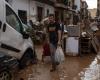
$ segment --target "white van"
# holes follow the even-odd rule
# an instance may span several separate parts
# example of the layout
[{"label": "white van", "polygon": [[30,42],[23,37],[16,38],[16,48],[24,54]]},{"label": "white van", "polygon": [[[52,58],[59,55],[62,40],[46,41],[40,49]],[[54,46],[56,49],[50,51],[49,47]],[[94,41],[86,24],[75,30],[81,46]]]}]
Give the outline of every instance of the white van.
[{"label": "white van", "polygon": [[19,60],[21,65],[26,65],[28,61],[29,61],[35,57],[33,57],[34,55],[34,51],[33,46],[34,48],[32,41],[29,36],[30,35],[26,34],[24,30],[22,21],[20,19],[16,14],[9,4],[4,0],[0,0],[0,52],[2,52],[6,53],[6,54],[14,57],[18,59]]}]

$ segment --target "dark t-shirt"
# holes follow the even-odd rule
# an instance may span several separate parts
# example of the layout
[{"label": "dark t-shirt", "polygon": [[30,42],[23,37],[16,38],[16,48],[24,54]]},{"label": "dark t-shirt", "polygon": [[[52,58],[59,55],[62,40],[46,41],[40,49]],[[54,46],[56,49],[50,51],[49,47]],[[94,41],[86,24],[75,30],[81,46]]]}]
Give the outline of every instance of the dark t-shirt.
[{"label": "dark t-shirt", "polygon": [[55,44],[57,44],[58,40],[58,30],[61,30],[60,24],[59,24],[55,22],[56,23],[50,23],[48,26],[48,30],[50,43]]}]

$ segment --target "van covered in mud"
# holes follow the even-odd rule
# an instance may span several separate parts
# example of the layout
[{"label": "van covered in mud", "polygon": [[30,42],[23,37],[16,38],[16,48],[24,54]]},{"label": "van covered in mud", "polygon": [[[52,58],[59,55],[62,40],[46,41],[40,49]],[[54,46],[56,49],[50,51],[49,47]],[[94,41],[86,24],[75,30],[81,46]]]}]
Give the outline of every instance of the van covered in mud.
[{"label": "van covered in mud", "polygon": [[17,14],[16,14],[12,8],[7,2],[8,1],[2,0],[0,0],[0,51],[1,51],[7,55],[14,57],[19,61],[21,67],[24,66],[26,66],[29,61],[32,61],[34,58],[34,51],[35,53],[33,46],[34,48],[33,43],[29,36],[25,31],[25,30],[23,26],[23,24],[21,20]]}]

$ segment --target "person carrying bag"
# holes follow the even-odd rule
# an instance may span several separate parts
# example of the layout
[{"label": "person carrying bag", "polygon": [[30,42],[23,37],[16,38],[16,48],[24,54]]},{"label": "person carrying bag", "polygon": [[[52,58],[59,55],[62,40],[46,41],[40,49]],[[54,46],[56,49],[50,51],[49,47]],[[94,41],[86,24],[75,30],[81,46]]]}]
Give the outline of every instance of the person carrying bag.
[{"label": "person carrying bag", "polygon": [[62,46],[58,46],[55,53],[55,59],[56,63],[60,63],[59,64],[63,62],[64,62],[65,59],[63,51],[61,47]]}]

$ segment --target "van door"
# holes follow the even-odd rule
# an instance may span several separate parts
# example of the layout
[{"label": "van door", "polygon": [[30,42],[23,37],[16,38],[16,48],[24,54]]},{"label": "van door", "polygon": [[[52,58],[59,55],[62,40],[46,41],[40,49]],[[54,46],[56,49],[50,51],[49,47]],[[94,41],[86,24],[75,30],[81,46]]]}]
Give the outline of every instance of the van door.
[{"label": "van door", "polygon": [[24,42],[24,40],[21,33],[23,29],[22,26],[22,24],[20,20],[13,10],[10,8],[8,4],[6,4],[5,7],[6,8],[5,11],[6,9],[5,14],[5,19],[6,17],[5,22],[3,25],[3,29],[2,27],[0,42],[1,42],[1,48],[3,48],[17,53],[20,52],[21,49]]},{"label": "van door", "polygon": [[1,35],[2,25],[4,21],[4,0],[0,0],[0,37]]}]

